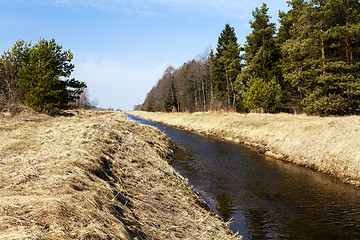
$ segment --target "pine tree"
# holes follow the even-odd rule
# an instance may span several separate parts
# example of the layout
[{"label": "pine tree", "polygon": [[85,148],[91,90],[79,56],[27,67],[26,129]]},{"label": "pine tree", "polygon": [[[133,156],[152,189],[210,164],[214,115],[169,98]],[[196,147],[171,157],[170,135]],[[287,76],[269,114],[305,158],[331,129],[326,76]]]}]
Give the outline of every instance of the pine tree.
[{"label": "pine tree", "polygon": [[69,107],[69,103],[74,101],[81,93],[86,86],[85,82],[80,82],[74,79],[69,79],[69,78],[75,66],[70,63],[74,55],[69,51],[62,51],[62,46],[58,45],[54,39],[48,41],[44,39],[40,39],[38,43],[29,50],[29,58],[27,64],[19,71],[19,82],[23,92],[24,92],[23,101],[24,103],[38,111],[52,113],[60,109],[65,109]]},{"label": "pine tree", "polygon": [[301,112],[301,102],[311,85],[312,78],[308,71],[311,66],[308,62],[308,58],[313,51],[314,43],[309,39],[309,35],[312,25],[310,14],[311,5],[303,0],[293,0],[288,2],[288,3],[291,8],[287,13],[280,13],[280,21],[281,25],[278,34],[278,40],[281,45],[281,52],[282,56],[281,63],[282,76],[284,77],[284,92],[283,90],[285,106],[295,112]]},{"label": "pine tree", "polygon": [[357,75],[360,69],[358,63],[360,59],[358,57],[354,59],[354,47],[359,44],[358,37],[353,36],[354,32],[359,37],[360,32],[359,13],[359,1],[330,0],[328,1],[313,1],[314,6],[312,15],[313,21],[318,23],[314,28],[312,37],[316,39],[321,50],[321,60],[319,56],[317,60],[321,62],[321,71],[317,71],[317,75],[315,79],[315,86],[304,100],[304,108],[306,112],[311,113],[324,115],[335,114],[354,114],[359,112],[360,88],[359,75]]},{"label": "pine tree", "polygon": [[278,66],[280,58],[280,50],[274,37],[275,31],[275,24],[270,22],[267,5],[264,3],[260,9],[256,8],[253,12],[254,21],[250,21],[251,28],[253,29],[252,33],[247,38],[245,49],[244,59],[246,62],[246,67],[237,79],[238,83],[243,87],[244,95],[244,104],[246,109],[250,111],[251,110],[270,112],[274,112],[280,107],[281,91],[280,83],[281,81],[281,72],[279,66]]},{"label": "pine tree", "polygon": [[307,113],[312,114],[328,115],[333,114],[353,114],[359,112],[360,86],[358,73],[359,71],[359,63],[358,51],[359,41],[355,36],[359,36],[359,2],[348,0],[315,0],[308,2],[292,0],[293,7],[283,18],[290,24],[289,32],[291,37],[285,42],[282,47],[284,59],[282,67],[285,78],[296,91],[302,107]]},{"label": "pine tree", "polygon": [[273,38],[273,36],[275,33],[275,24],[270,22],[270,17],[267,12],[268,12],[267,4],[266,6],[265,2],[259,10],[258,6],[252,13],[253,17],[254,17],[254,21],[250,21],[250,26],[253,30],[250,35],[246,37],[244,60],[248,63],[252,61],[256,56],[261,48],[264,47],[267,41]]},{"label": "pine tree", "polygon": [[22,99],[22,95],[24,94],[19,85],[19,73],[22,68],[27,64],[29,55],[29,50],[30,44],[26,43],[22,40],[18,40],[14,45],[12,49],[5,52],[1,55],[0,60],[0,94],[7,102],[12,104],[18,102]]},{"label": "pine tree", "polygon": [[241,70],[240,48],[237,42],[237,38],[235,34],[234,28],[227,24],[221,33],[219,37],[216,51],[215,56],[213,62],[213,72],[212,76],[214,89],[219,98],[225,103],[226,108],[231,109],[236,109],[236,94],[235,81],[237,77]]}]

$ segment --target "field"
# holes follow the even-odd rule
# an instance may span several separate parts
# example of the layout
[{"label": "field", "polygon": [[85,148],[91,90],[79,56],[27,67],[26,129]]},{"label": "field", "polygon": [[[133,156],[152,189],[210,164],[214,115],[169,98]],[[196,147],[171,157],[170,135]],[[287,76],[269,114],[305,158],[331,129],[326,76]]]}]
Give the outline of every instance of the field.
[{"label": "field", "polygon": [[151,120],[157,121],[184,129],[204,134],[218,137],[238,143],[242,143],[255,148],[261,152],[271,157],[285,160],[336,176],[343,181],[349,183],[360,186],[360,116],[336,117],[328,117],[324,118],[301,115],[279,114],[254,114],[220,113],[211,112],[201,113],[165,113],[133,112],[132,114]]},{"label": "field", "polygon": [[75,111],[67,112],[67,116],[51,117],[34,113],[29,110],[14,114],[0,112],[0,239],[217,239],[238,239],[221,219],[213,213],[188,184],[169,164],[173,156],[172,143],[165,135],[152,127],[139,125],[127,119],[123,113],[110,111]]}]

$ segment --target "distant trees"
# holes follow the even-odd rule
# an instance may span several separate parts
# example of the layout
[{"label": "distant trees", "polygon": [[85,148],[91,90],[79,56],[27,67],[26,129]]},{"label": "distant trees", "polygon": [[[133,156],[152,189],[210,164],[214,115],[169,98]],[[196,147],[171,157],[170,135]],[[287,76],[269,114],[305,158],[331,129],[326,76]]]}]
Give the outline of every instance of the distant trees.
[{"label": "distant trees", "polygon": [[53,113],[60,109],[65,109],[69,108],[71,103],[78,99],[83,91],[86,87],[85,83],[74,79],[70,79],[74,66],[71,62],[73,56],[71,52],[62,50],[62,46],[58,45],[54,39],[50,40],[40,39],[34,46],[21,40],[15,43],[11,51],[7,51],[2,54],[0,60],[0,93],[2,98],[8,103],[22,103],[40,112]]},{"label": "distant trees", "polygon": [[210,74],[210,69],[207,57],[196,60],[193,60],[183,64],[180,68],[176,69],[170,66],[165,72],[163,76],[148,94],[142,107],[145,111],[164,111],[168,112],[177,111],[186,111],[190,112],[199,111],[205,111],[210,108],[211,100],[210,89],[211,91],[210,82],[211,79]]},{"label": "distant trees", "polygon": [[166,70],[164,75],[148,94],[143,105],[143,110],[150,111],[185,111],[189,112],[200,111],[217,110],[221,109],[234,110],[239,106],[239,100],[237,97],[239,89],[235,84],[236,77],[241,72],[240,53],[240,49],[235,35],[234,28],[227,24],[221,34],[218,41],[218,47],[216,53],[209,49],[195,59],[185,63],[177,69],[171,67]]},{"label": "distant trees", "polygon": [[73,104],[77,107],[75,108],[86,109],[93,109],[97,108],[97,104],[96,100],[90,101],[89,94],[88,95],[88,90],[87,88],[83,90],[83,91],[80,95],[76,95],[78,96],[74,103]]},{"label": "distant trees", "polygon": [[360,3],[356,0],[292,0],[288,1],[290,8],[289,12],[279,12],[280,27],[277,31],[274,23],[271,23],[266,3],[253,11],[254,20],[250,21],[252,32],[247,36],[244,48],[238,45],[234,29],[228,23],[220,34],[215,54],[211,49],[200,59],[191,60],[179,68],[172,71],[171,75],[166,74],[149,93],[143,105],[143,110],[154,111],[204,111],[221,109],[252,112],[303,112],[316,115],[333,115],[360,114]]}]

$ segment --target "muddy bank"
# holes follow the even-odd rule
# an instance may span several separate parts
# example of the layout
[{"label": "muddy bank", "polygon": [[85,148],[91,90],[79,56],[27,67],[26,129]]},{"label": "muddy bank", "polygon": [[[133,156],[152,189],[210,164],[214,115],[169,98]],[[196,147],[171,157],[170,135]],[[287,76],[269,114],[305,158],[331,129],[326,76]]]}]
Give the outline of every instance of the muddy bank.
[{"label": "muddy bank", "polygon": [[168,163],[172,159],[173,153],[170,140],[162,133],[152,127],[139,125],[128,120],[122,112],[73,111],[66,117],[50,117],[27,112],[14,115],[0,112],[0,239],[216,239],[237,239],[224,222],[220,220],[194,192],[187,183]]},{"label": "muddy bank", "polygon": [[132,112],[131,114],[151,120],[160,122],[180,128],[203,134],[220,138],[237,143],[245,144],[254,148],[260,152],[272,157],[295,163],[319,171],[336,176],[343,181],[360,187],[360,117],[356,116],[346,117],[331,117],[325,118],[300,115],[278,114],[273,115],[267,114],[246,114],[248,115],[233,113],[169,113]]}]

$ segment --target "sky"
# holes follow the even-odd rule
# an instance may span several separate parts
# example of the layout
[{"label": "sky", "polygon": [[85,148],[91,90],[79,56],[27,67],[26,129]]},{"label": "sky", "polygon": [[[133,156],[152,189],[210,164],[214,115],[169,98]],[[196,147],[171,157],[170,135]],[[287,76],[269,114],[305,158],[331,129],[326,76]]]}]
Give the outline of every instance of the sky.
[{"label": "sky", "polygon": [[166,68],[171,65],[176,68],[203,53],[209,48],[216,49],[218,37],[227,23],[235,29],[239,45],[244,45],[246,37],[251,31],[249,23],[252,19],[252,11],[257,7],[261,7],[263,1],[268,5],[271,21],[277,23],[279,10],[288,11],[286,0],[143,0],[0,0],[0,53],[12,48],[13,44],[20,39],[30,42],[35,43],[41,38],[50,39],[54,38],[58,44],[62,46],[64,51],[69,49],[74,55],[73,63],[75,67],[72,77],[87,83],[90,100],[96,103],[98,107],[125,110],[132,110],[134,105],[141,104],[150,90],[162,76]]}]

